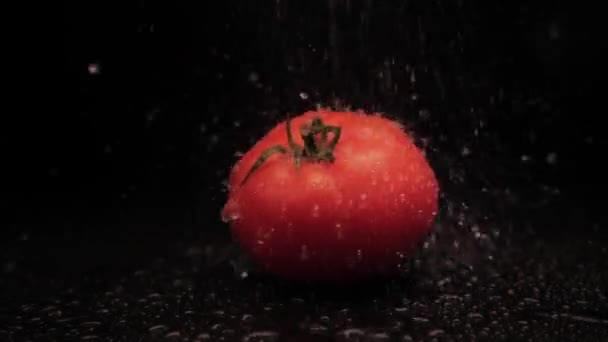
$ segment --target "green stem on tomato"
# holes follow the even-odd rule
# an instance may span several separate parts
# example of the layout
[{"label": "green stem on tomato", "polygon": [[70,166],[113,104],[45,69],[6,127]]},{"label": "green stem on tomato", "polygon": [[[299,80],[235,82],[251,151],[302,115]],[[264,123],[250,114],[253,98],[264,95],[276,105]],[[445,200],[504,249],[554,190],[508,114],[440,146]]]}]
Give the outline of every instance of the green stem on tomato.
[{"label": "green stem on tomato", "polygon": [[[276,145],[265,150],[256,161],[250,169],[241,183],[242,186],[258,168],[259,169],[271,155],[278,153],[289,155],[293,157],[296,169],[300,168],[302,160],[309,162],[333,162],[335,159],[334,154],[334,150],[341,136],[341,126],[335,126],[325,125],[320,117],[315,118],[310,122],[301,126],[299,132],[304,143],[303,147],[297,144],[294,140],[291,131],[291,120],[288,114],[286,124],[288,147]],[[332,139],[328,143],[329,133],[333,133]],[[320,135],[320,139],[316,138]]]}]

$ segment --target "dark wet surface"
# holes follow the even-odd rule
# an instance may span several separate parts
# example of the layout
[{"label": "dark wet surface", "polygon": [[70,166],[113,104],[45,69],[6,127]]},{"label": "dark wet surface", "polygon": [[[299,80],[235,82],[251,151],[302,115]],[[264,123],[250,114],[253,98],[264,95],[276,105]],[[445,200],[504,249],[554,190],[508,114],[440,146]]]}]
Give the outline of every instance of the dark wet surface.
[{"label": "dark wet surface", "polygon": [[[433,235],[421,249],[419,255],[408,262],[401,277],[329,286],[287,283],[235,265],[236,259],[228,253],[229,238],[225,235],[206,236],[183,228],[184,223],[169,223],[163,228],[151,221],[132,235],[126,233],[109,236],[102,231],[51,238],[40,233],[27,236],[15,236],[4,259],[0,286],[1,316],[0,336],[6,341],[80,341],[84,340],[155,341],[389,341],[451,340],[600,341],[608,337],[608,236],[598,223],[576,219],[573,212],[564,207],[549,206],[536,210],[537,218],[511,219],[512,229],[488,219],[472,225],[466,220],[460,225],[462,208],[452,215],[445,209]],[[534,225],[571,227],[543,234],[533,233]],[[501,227],[504,238],[493,232],[492,227]],[[589,229],[576,229],[588,224],[594,225]],[[466,211],[475,211],[475,205],[469,205]],[[123,225],[133,225],[125,218]],[[552,214],[562,212],[557,219]]]}]

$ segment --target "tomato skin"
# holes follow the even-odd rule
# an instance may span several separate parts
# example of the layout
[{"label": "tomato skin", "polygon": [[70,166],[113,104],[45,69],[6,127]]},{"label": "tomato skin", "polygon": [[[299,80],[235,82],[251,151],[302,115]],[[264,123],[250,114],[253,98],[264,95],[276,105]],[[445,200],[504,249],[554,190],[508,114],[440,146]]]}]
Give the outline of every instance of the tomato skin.
[{"label": "tomato skin", "polygon": [[285,278],[307,280],[347,280],[397,272],[403,255],[407,255],[430,231],[437,212],[439,186],[434,173],[423,154],[397,123],[377,115],[349,112],[318,111],[306,113],[291,119],[291,129],[296,143],[303,144],[297,128],[317,117],[327,124],[342,127],[342,133],[334,151],[335,160],[331,162],[303,162],[298,170],[292,155],[274,154],[241,185],[248,172],[263,151],[277,144],[288,146],[285,122],[278,124],[251,148],[233,168],[229,180],[230,194],[221,214],[229,220],[233,235],[247,254],[265,271]]}]

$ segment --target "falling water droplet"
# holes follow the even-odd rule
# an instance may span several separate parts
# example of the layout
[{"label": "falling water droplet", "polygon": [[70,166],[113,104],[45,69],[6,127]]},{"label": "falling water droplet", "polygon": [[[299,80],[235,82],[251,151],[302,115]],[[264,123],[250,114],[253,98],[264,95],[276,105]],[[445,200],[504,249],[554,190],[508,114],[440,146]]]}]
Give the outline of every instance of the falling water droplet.
[{"label": "falling water droplet", "polygon": [[546,162],[551,165],[552,165],[556,164],[557,160],[557,154],[555,153],[549,153],[546,157]]},{"label": "falling water droplet", "polygon": [[549,36],[550,40],[556,40],[560,38],[560,28],[558,24],[556,23],[552,23],[549,28]]},{"label": "falling water droplet", "polygon": [[99,64],[97,63],[90,63],[87,67],[88,73],[92,75],[97,75],[101,72],[101,68]]},{"label": "falling water droplet", "polygon": [[257,83],[259,79],[259,75],[255,72],[251,72],[248,78],[249,82],[253,83]]}]

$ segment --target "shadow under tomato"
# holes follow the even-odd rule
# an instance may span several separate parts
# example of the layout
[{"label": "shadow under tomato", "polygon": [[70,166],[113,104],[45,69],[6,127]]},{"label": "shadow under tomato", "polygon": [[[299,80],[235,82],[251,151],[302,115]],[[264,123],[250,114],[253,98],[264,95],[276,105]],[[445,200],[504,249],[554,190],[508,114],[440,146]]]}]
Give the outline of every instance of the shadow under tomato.
[{"label": "shadow under tomato", "polygon": [[310,281],[306,282],[282,279],[268,274],[254,274],[242,280],[240,286],[242,291],[246,292],[250,290],[267,292],[277,299],[287,299],[299,298],[307,300],[323,301],[327,300],[352,303],[367,303],[371,301],[385,299],[396,293],[411,293],[415,291],[420,294],[420,288],[419,275],[415,272],[407,272],[409,273],[397,276],[380,276],[351,281],[315,282]]}]

